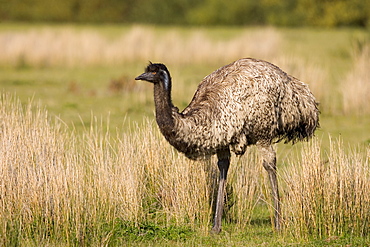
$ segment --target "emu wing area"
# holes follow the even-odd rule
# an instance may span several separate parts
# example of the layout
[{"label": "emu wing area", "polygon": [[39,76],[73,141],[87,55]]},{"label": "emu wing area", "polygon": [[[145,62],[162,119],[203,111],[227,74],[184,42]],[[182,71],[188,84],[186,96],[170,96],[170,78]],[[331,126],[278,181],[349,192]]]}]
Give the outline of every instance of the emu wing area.
[{"label": "emu wing area", "polygon": [[274,139],[279,140],[294,141],[310,137],[318,124],[318,114],[317,103],[306,85],[297,79],[288,75],[276,66],[265,61],[247,58],[238,60],[215,71],[202,80],[190,104],[175,118],[178,139],[183,141],[183,151],[190,159],[214,154],[220,149],[231,147],[236,154],[243,154],[247,146],[261,142],[271,143]]}]

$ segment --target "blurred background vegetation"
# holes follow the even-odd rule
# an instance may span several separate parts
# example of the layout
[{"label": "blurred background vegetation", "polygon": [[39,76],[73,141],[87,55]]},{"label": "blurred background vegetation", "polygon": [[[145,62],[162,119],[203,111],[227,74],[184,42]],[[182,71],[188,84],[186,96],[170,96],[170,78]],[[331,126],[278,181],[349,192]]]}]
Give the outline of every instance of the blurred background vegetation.
[{"label": "blurred background vegetation", "polygon": [[119,23],[161,24],[180,25],[265,25],[288,26],[311,26],[330,27],[353,26],[370,27],[370,0],[287,0],[283,1],[275,0],[236,0],[232,1],[216,0],[113,0],[66,0],[62,1],[52,0],[1,0],[0,21],[54,22],[84,22],[96,23],[100,22]]}]

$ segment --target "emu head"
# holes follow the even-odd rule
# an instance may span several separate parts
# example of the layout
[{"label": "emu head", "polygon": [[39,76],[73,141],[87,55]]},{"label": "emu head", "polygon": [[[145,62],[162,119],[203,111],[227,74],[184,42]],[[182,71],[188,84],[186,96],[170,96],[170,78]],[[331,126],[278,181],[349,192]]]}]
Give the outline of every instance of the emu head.
[{"label": "emu head", "polygon": [[154,63],[154,64],[150,62],[148,66],[146,68],[144,73],[136,77],[135,80],[142,80],[150,82],[155,84],[158,83],[163,82],[166,88],[168,89],[170,85],[170,76],[169,72],[167,68],[164,64],[156,63]]}]

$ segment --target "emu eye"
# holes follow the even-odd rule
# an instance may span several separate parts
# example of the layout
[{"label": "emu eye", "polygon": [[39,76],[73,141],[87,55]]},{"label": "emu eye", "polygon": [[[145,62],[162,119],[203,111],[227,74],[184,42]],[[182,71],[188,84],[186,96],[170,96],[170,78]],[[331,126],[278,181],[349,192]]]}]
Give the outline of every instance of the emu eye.
[{"label": "emu eye", "polygon": [[152,72],[153,76],[154,75],[158,72]]}]

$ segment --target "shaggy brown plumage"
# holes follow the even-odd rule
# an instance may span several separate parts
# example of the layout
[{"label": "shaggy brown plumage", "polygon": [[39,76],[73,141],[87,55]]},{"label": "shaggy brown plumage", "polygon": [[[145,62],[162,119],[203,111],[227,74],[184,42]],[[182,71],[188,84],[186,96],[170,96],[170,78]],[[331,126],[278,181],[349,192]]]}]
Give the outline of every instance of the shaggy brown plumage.
[{"label": "shaggy brown plumage", "polygon": [[263,158],[263,165],[269,174],[274,202],[275,210],[275,227],[280,229],[280,206],[276,175],[276,156],[271,143],[280,141],[293,142],[309,138],[318,126],[319,118],[318,104],[306,84],[287,74],[275,65],[265,61],[249,58],[244,58],[222,67],[205,77],[200,84],[190,104],[181,112],[172,104],[171,95],[171,76],[165,65],[150,63],[143,74],[137,77],[136,80],[144,80],[154,83],[154,98],[156,110],[156,120],[162,133],[171,145],[191,159],[203,158],[215,154],[219,157],[218,165],[220,170],[220,183],[215,215],[213,231],[217,232],[221,231],[221,219],[223,206],[224,190],[230,159],[230,150],[239,155],[244,154],[248,145],[257,145]]}]

